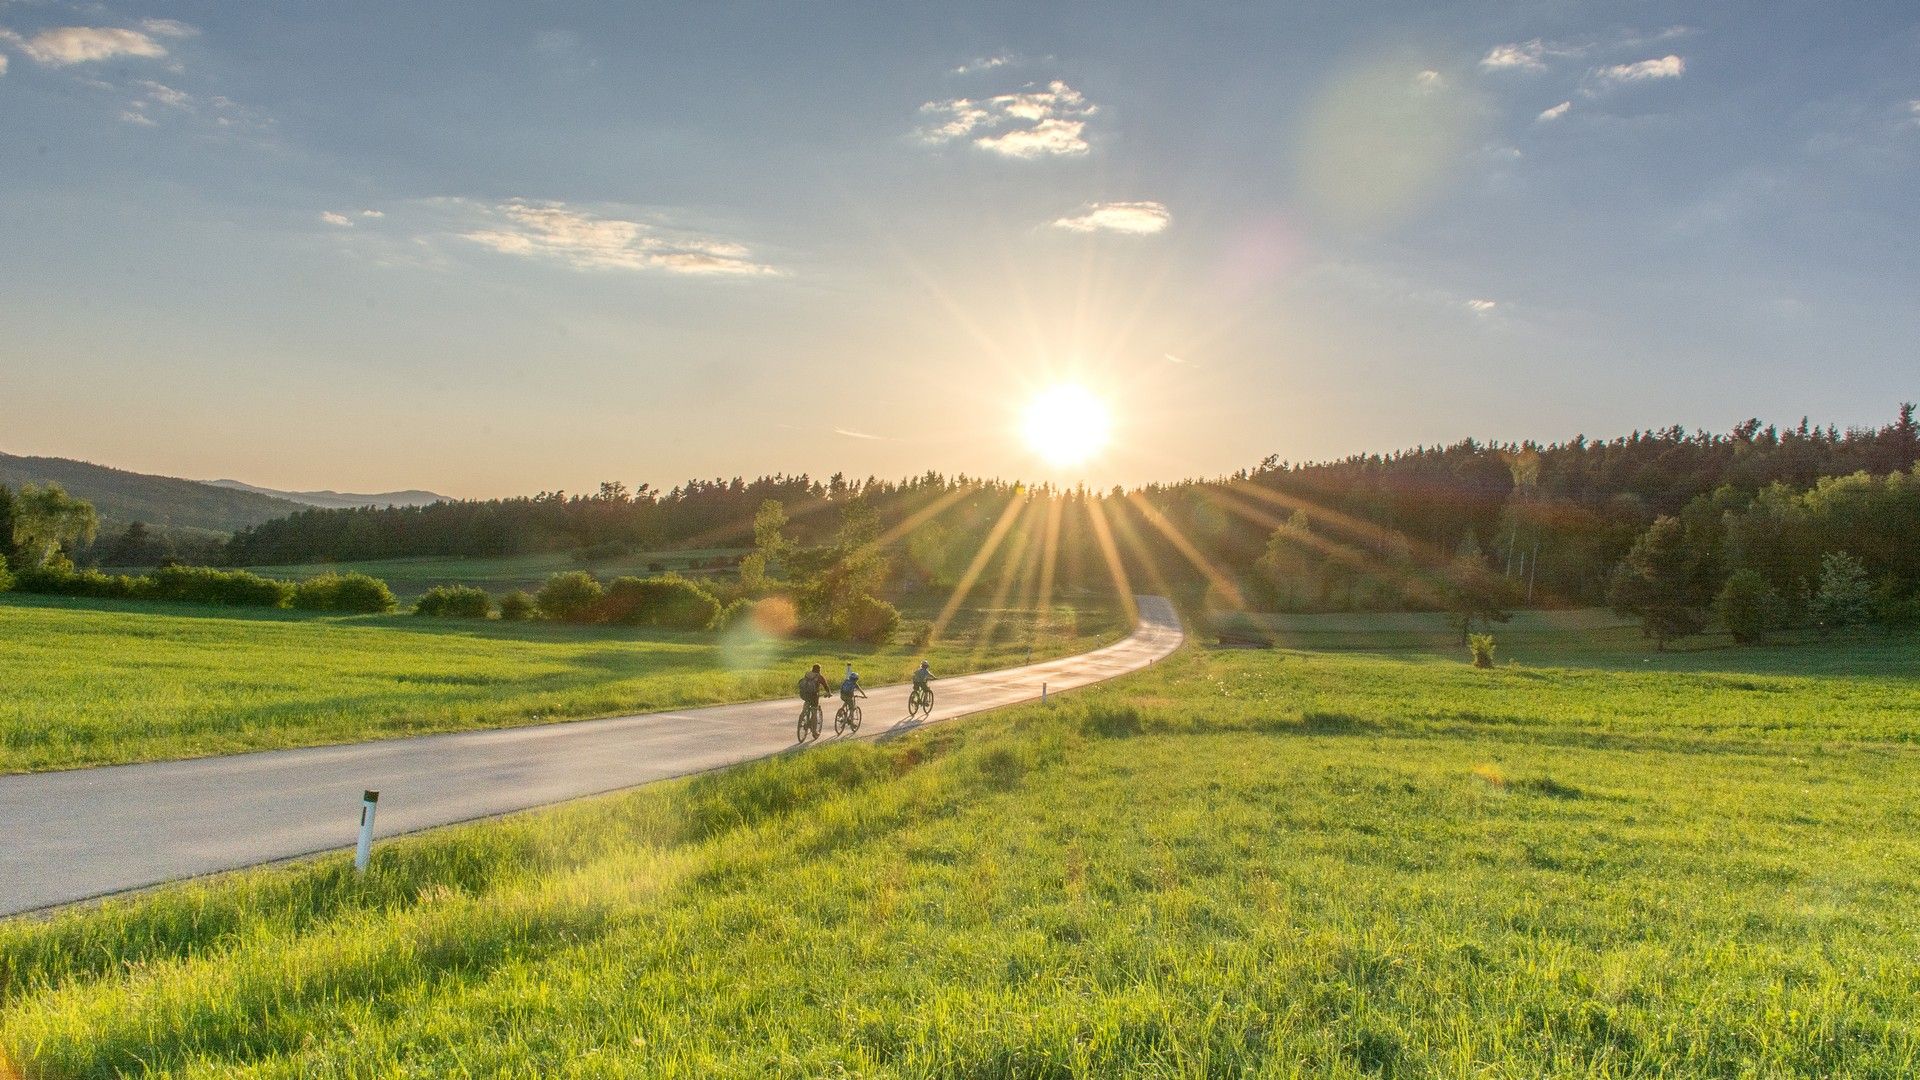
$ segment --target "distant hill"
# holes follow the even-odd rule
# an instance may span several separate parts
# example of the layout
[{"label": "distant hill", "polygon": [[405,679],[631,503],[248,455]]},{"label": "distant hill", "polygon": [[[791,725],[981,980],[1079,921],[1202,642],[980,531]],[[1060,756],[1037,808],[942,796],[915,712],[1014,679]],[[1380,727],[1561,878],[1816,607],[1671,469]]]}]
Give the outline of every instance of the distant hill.
[{"label": "distant hill", "polygon": [[69,459],[0,454],[0,483],[16,489],[26,483],[57,483],[70,493],[92,503],[101,519],[101,533],[104,537],[136,520],[165,530],[227,534],[306,509],[307,504],[248,490],[221,487],[199,481],[137,473]]},{"label": "distant hill", "polygon": [[416,489],[373,494],[346,493],[329,490],[309,491],[284,491],[256,486],[229,479],[221,479],[208,482],[211,486],[269,496],[311,506],[331,509],[365,507],[403,507],[422,506],[437,502],[450,501],[449,497],[429,491]]}]

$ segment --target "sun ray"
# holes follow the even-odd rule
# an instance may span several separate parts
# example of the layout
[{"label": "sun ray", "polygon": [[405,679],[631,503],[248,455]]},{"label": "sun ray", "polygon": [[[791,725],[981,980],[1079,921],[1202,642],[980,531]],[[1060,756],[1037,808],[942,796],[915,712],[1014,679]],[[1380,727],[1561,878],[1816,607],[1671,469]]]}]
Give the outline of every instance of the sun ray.
[{"label": "sun ray", "polygon": [[1084,500],[1089,524],[1093,531],[1102,556],[1106,563],[1126,615],[1128,624],[1132,625],[1138,622],[1138,610],[1128,576],[1114,541],[1108,520],[1098,498],[1089,497]]},{"label": "sun ray", "polygon": [[[1338,562],[1366,575],[1376,577],[1382,576],[1382,560],[1364,549],[1340,543],[1309,531],[1299,536],[1300,541],[1330,560]],[[1214,504],[1251,522],[1271,530],[1281,528],[1286,522],[1222,491],[1212,491],[1207,495]],[[1444,603],[1444,596],[1419,576],[1408,576],[1403,583],[1404,587],[1428,603]]]},{"label": "sun ray", "polygon": [[1021,490],[1015,488],[1005,509],[989,533],[935,620],[929,637],[929,641],[936,641],[964,602],[981,573],[1019,514],[1025,501]]},{"label": "sun ray", "polygon": [[1132,492],[1127,497],[1145,520],[1164,536],[1187,561],[1204,576],[1225,602],[1237,610],[1246,611],[1246,604],[1238,585],[1216,567],[1155,507],[1140,492]]},{"label": "sun ray", "polygon": [[1114,512],[1110,522],[1121,543],[1133,557],[1156,594],[1171,597],[1177,594],[1151,551],[1147,546],[1132,522],[1129,505],[1123,500],[1115,500]]},{"label": "sun ray", "polygon": [[973,655],[976,659],[985,653],[1004,618],[1007,601],[1014,583],[1017,565],[1021,562],[1031,539],[1030,520],[1039,507],[1031,498],[1023,504],[1022,513],[1015,518],[1016,524],[1008,530],[1009,541],[1006,555],[1001,561],[999,579],[988,607],[985,623],[973,650]]}]

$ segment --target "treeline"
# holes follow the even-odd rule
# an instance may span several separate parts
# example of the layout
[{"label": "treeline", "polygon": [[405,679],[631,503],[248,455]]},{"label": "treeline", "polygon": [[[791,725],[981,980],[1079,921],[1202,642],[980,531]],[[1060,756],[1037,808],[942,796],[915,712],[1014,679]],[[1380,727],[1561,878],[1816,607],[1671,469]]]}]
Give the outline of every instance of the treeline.
[{"label": "treeline", "polygon": [[[877,601],[922,588],[984,590],[982,602],[1112,586],[1176,593],[1221,610],[1451,610],[1465,628],[1517,605],[1639,607],[1621,569],[1633,552],[1678,530],[1687,550],[1687,609],[1711,613],[1727,581],[1750,570],[1771,589],[1770,626],[1812,619],[1828,555],[1855,560],[1888,611],[1920,589],[1920,577],[1894,540],[1914,534],[1905,510],[1920,446],[1914,407],[1907,405],[1885,426],[1844,430],[1801,423],[1785,429],[1750,420],[1721,435],[1670,427],[1603,441],[1460,443],[1313,463],[1266,462],[1228,476],[1099,492],[927,474],[900,481],[792,476],[691,482],[664,492],[609,483],[592,495],[453,502],[413,508],[309,510],[240,531],[226,546],[226,562],[247,565],[431,555],[485,556],[554,551],[582,553],[756,545],[755,516],[770,504],[782,509],[781,555],[757,551],[748,563],[791,563],[783,586],[797,594],[842,572],[848,511],[855,507],[881,556],[856,592]],[[821,633],[846,634],[866,618],[846,600],[813,608]],[[766,565],[742,565],[743,579],[768,572]]]}]

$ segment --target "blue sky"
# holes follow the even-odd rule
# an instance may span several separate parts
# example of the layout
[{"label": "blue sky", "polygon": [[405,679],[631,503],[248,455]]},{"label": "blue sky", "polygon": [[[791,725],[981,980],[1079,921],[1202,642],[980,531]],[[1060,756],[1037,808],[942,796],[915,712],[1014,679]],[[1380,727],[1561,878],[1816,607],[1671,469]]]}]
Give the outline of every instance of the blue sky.
[{"label": "blue sky", "polygon": [[[471,496],[774,471],[898,475],[924,470],[1131,483],[1436,441],[1603,436],[1674,422],[1723,430],[1743,418],[1881,423],[1920,386],[1920,10],[1909,4],[1320,4],[1182,12],[1163,5],[755,6],[0,4],[0,449],[294,488],[424,487]],[[1112,403],[1122,445],[1070,471],[1039,462],[1016,435],[1022,403],[1056,381],[1081,381]]]}]

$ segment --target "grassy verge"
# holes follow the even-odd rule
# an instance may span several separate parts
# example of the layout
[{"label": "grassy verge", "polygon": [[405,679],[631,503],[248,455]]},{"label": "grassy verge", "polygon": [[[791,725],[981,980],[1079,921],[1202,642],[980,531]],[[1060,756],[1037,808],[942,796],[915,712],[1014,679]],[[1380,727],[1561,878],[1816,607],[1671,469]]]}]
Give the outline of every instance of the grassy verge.
[{"label": "grassy verge", "polygon": [[[545,624],[426,619],[412,616],[320,616],[278,611],[0,595],[0,666],[10,685],[0,700],[0,771],[22,771],[191,756],[579,718],[789,694],[805,663],[853,661],[874,685],[902,680],[923,653],[900,644],[877,649],[826,643]],[[963,608],[940,644],[925,653],[942,673],[984,669],[1091,648],[1121,636],[1125,629],[1118,609],[1093,596],[1067,617],[1043,621],[1036,611]]]},{"label": "grassy verge", "polygon": [[363,880],[340,859],[247,873],[0,930],[0,1045],[39,1075],[95,1075],[123,1069],[166,1075],[993,1076],[1910,1076],[1920,1067],[1920,985],[1910,961],[1920,947],[1920,819],[1914,805],[1920,696],[1911,665],[1855,668],[1835,645],[1747,672],[1516,668],[1484,672],[1410,653],[1185,652],[1146,672],[1062,699],[878,744],[843,745],[484,825],[453,828],[383,846]]}]

